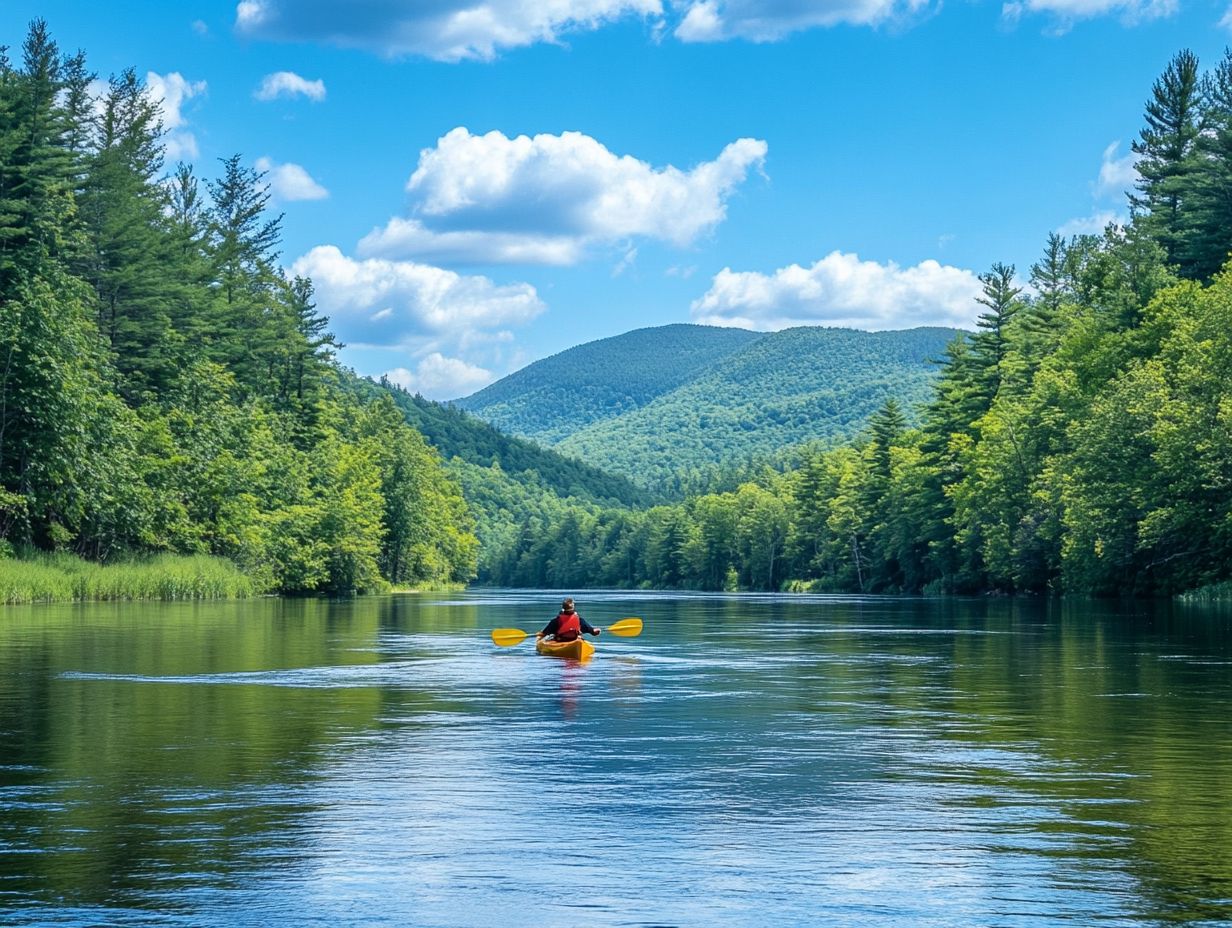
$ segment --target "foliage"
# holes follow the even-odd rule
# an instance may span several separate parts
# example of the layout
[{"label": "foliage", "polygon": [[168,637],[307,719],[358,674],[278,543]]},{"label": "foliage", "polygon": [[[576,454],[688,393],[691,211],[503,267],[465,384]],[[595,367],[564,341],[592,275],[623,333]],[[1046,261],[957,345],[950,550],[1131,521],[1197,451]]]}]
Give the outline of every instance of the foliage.
[{"label": "foliage", "polygon": [[[262,175],[231,156],[203,195],[192,170],[180,164],[166,179],[157,104],[131,69],[111,78],[98,99],[83,54],[63,58],[40,21],[31,26],[20,69],[0,55],[0,554],[18,549],[73,553],[107,565],[28,559],[4,562],[14,599],[226,595],[215,590],[347,593],[385,588],[387,583],[460,582],[474,576],[477,544],[461,493],[438,457],[386,396],[357,395],[333,360],[337,345],[315,307],[311,280],[284,278],[277,265],[281,218],[267,215],[269,194]],[[250,578],[235,584],[211,556],[228,558]],[[135,553],[199,555],[130,566]]]},{"label": "foliage", "polygon": [[561,498],[573,497],[593,502],[644,507],[657,501],[654,495],[623,477],[612,474],[579,460],[559,454],[530,441],[505,434],[490,424],[452,405],[435,402],[411,393],[383,378],[377,383],[351,375],[345,384],[356,396],[366,400],[388,394],[409,423],[447,460],[457,459],[482,467],[498,464],[505,474],[517,475],[517,479],[545,485]]},{"label": "foliage", "polygon": [[532,364],[463,399],[455,400],[453,405],[473,413],[504,430],[552,445],[590,424],[636,410],[703,375],[711,367],[761,338],[758,334],[738,329],[677,324],[641,329],[578,346]]},{"label": "foliage", "polygon": [[[1042,259],[1031,269],[1037,292],[1027,297],[1013,282],[1013,269],[998,264],[985,276],[979,331],[952,340],[916,428],[891,396],[853,442],[805,448],[788,472],[764,471],[733,489],[695,495],[676,505],[624,513],[570,509],[514,538],[493,562],[493,581],[537,585],[566,579],[575,584],[880,592],[1057,592],[1154,595],[1201,589],[1205,597],[1225,594],[1232,568],[1232,265],[1208,282],[1179,278],[1145,216],[1128,228],[1110,227],[1102,237],[1049,238]],[[573,570],[545,572],[543,564],[568,551]],[[1178,222],[1193,222],[1182,199]]]},{"label": "foliage", "polygon": [[103,565],[66,554],[34,554],[18,559],[0,560],[0,604],[11,604],[92,600],[179,600],[244,598],[260,592],[252,580],[225,559],[201,555],[193,556],[158,555],[150,558]]}]

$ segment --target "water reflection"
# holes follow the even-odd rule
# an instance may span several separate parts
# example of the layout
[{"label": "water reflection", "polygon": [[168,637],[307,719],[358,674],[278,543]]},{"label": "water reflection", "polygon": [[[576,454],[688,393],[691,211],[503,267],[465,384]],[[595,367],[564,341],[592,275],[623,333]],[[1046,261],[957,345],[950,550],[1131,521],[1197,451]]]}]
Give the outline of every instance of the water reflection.
[{"label": "water reflection", "polygon": [[598,657],[584,665],[490,645],[487,629],[534,625],[558,594],[525,592],[211,605],[116,605],[9,609],[0,614],[0,913],[3,924],[175,923],[198,925],[337,924],[477,925],[790,924],[1226,924],[1232,919],[1232,733],[1232,646],[1226,614],[1159,605],[807,597],[592,594],[584,599],[592,623],[642,614],[648,627],[641,639],[600,638]]}]

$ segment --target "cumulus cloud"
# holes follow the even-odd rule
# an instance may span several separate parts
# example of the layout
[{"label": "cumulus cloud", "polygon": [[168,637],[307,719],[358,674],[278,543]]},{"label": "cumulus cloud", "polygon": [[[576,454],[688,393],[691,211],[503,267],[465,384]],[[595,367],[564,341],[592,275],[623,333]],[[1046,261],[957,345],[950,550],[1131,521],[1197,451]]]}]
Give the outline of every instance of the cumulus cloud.
[{"label": "cumulus cloud", "polygon": [[275,197],[284,202],[288,202],[325,199],[329,196],[328,190],[318,183],[302,166],[292,163],[277,164],[267,157],[260,157],[255,163],[256,170],[266,174],[266,181]]},{"label": "cumulus cloud", "polygon": [[459,342],[477,333],[531,320],[545,309],[534,287],[525,283],[498,285],[484,276],[466,276],[434,266],[412,262],[375,259],[357,260],[343,254],[335,245],[317,246],[291,264],[290,273],[313,279],[318,305],[329,317],[342,341],[355,346],[412,346],[416,348],[441,340]]},{"label": "cumulus cloud", "polygon": [[[1092,187],[1093,202],[1091,212],[1087,215],[1073,218],[1061,224],[1056,231],[1066,237],[1085,234],[1100,235],[1109,224],[1124,225],[1129,221],[1124,206],[1126,193],[1134,189],[1140,177],[1136,169],[1136,155],[1131,151],[1123,156],[1119,156],[1120,141],[1114,141],[1104,149],[1097,178]],[[1121,204],[1120,208],[1114,208],[1105,204],[1115,200]]]},{"label": "cumulus cloud", "polygon": [[1009,22],[1016,22],[1025,15],[1040,14],[1050,17],[1052,23],[1051,32],[1066,33],[1076,22],[1107,16],[1116,16],[1127,26],[1174,15],[1179,7],[1178,0],[1011,0],[1002,6],[1002,17]]},{"label": "cumulus cloud", "polygon": [[145,79],[148,96],[161,109],[166,157],[172,161],[184,158],[194,158],[198,156],[198,148],[195,135],[187,129],[188,121],[183,111],[185,105],[188,101],[205,93],[208,85],[205,81],[188,81],[178,71],[162,75],[150,70]]},{"label": "cumulus cloud", "polygon": [[1096,189],[1096,195],[1121,195],[1135,187],[1140,177],[1136,169],[1137,156],[1131,151],[1118,158],[1119,140],[1108,145],[1103,153]]},{"label": "cumulus cloud", "polygon": [[628,16],[659,17],[663,12],[661,0],[435,0],[429,4],[418,0],[354,0],[342,5],[330,0],[244,0],[237,5],[235,27],[243,35],[261,39],[318,42],[367,50],[391,57],[414,55],[444,61],[491,60],[501,51],[541,42],[557,42],[568,32],[590,30]]},{"label": "cumulus cloud", "polygon": [[416,392],[433,399],[451,399],[470,394],[491,382],[495,378],[490,371],[456,358],[446,357],[439,352],[432,352],[419,361],[414,371],[402,366],[385,372],[385,378],[411,392]]},{"label": "cumulus cloud", "polygon": [[262,101],[271,101],[282,97],[291,98],[302,96],[318,103],[326,98],[325,82],[321,79],[309,80],[291,71],[278,71],[265,76],[254,94],[255,98]]},{"label": "cumulus cloud", "polygon": [[835,251],[806,268],[794,263],[769,274],[722,269],[713,279],[709,291],[692,304],[692,315],[698,323],[764,330],[775,330],[796,325],[832,325],[872,330],[895,329],[924,325],[971,326],[977,308],[974,301],[982,287],[974,272],[928,260],[905,269],[892,262],[861,261],[856,254]]},{"label": "cumulus cloud", "polygon": [[1094,210],[1090,215],[1069,220],[1058,227],[1057,232],[1064,237],[1068,237],[1076,235],[1101,235],[1109,224],[1122,225],[1126,224],[1127,218],[1124,214],[1108,209]]},{"label": "cumulus cloud", "polygon": [[614,154],[596,140],[579,132],[510,138],[496,131],[476,136],[460,126],[439,139],[436,147],[424,150],[406,188],[412,199],[412,218],[396,218],[361,241],[361,254],[377,256],[416,256],[463,263],[522,261],[550,264],[576,264],[591,245],[622,242],[634,237],[655,238],[685,247],[726,218],[726,201],[751,170],[762,166],[767,150],[766,142],[745,137],[727,145],[717,158],[685,171],[672,166],[657,168],[635,158]]},{"label": "cumulus cloud", "polygon": [[803,3],[798,0],[692,0],[685,9],[685,14],[674,30],[675,37],[685,42],[710,42],[739,39],[761,42],[776,41],[794,32],[811,28],[850,25],[874,26],[892,19],[919,12],[929,7],[929,0],[824,0],[814,3]]}]

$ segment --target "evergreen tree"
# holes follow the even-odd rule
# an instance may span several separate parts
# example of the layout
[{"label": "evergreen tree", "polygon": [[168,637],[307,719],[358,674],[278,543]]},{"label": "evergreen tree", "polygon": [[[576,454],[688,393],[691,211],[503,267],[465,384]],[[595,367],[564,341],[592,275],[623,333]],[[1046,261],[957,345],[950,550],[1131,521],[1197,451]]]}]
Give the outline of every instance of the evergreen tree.
[{"label": "evergreen tree", "polygon": [[1232,251],[1232,49],[1229,49],[1217,67],[1203,80],[1204,130],[1197,137],[1195,145],[1196,155],[1189,175],[1188,194],[1183,242],[1180,248],[1182,268],[1187,275],[1196,279],[1209,280],[1225,266]]},{"label": "evergreen tree", "polygon": [[1015,266],[997,263],[979,278],[983,286],[982,293],[975,300],[986,309],[978,315],[976,323],[979,330],[972,339],[972,356],[979,368],[985,408],[990,407],[1006,376],[1005,361],[1010,348],[1009,329],[1011,321],[1023,304],[1018,298],[1022,289],[1013,285]]},{"label": "evergreen tree", "polygon": [[91,247],[80,273],[95,287],[98,329],[110,345],[122,395],[134,404],[166,389],[178,369],[177,342],[168,309],[175,289],[173,255],[169,253],[164,221],[167,198],[159,182],[162,160],[160,112],[131,68],[111,80],[101,104],[94,149],[86,160],[86,171],[78,204]]},{"label": "evergreen tree", "polygon": [[1153,238],[1162,246],[1169,262],[1178,263],[1182,260],[1185,218],[1182,214],[1193,165],[1194,146],[1200,131],[1200,106],[1199,65],[1197,57],[1190,50],[1182,50],[1172,60],[1154,85],[1145,109],[1146,125],[1131,148],[1138,156],[1139,194],[1129,197],[1133,208],[1139,214]]},{"label": "evergreen tree", "polygon": [[212,202],[206,214],[215,298],[211,312],[210,355],[234,371],[242,384],[259,395],[268,395],[273,389],[271,382],[278,358],[280,338],[286,331],[285,309],[275,296],[281,280],[276,270],[283,215],[265,218],[270,195],[262,173],[244,166],[238,154],[223,160],[223,176],[207,184]]}]

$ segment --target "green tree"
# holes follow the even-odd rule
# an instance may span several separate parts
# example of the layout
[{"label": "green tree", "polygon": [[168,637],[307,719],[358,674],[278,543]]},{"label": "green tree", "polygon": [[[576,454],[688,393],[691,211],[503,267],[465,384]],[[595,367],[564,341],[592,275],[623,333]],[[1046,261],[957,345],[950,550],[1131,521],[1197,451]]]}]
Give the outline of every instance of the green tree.
[{"label": "green tree", "polygon": [[1195,144],[1201,129],[1199,120],[1201,103],[1198,58],[1187,48],[1176,55],[1155,83],[1145,109],[1146,125],[1131,148],[1139,156],[1136,167],[1140,176],[1137,195],[1131,195],[1130,202],[1145,224],[1152,237],[1163,249],[1170,263],[1180,261],[1185,233],[1183,211],[1189,183]]}]

